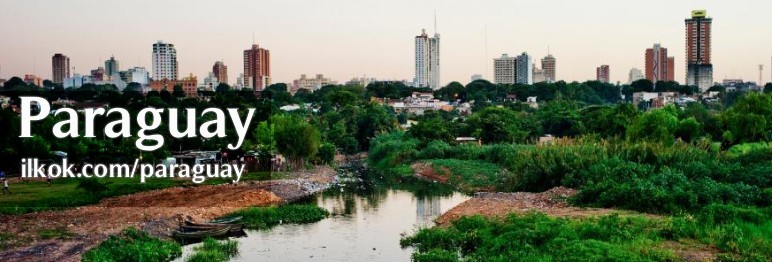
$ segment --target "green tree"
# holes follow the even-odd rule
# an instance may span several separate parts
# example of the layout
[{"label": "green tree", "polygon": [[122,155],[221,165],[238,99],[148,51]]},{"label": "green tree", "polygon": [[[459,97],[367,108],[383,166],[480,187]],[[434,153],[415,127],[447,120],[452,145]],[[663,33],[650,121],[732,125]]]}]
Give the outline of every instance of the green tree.
[{"label": "green tree", "polygon": [[460,100],[465,101],[465,94],[466,96],[465,87],[461,83],[453,81],[446,86],[441,88],[434,93],[435,97],[441,100],[446,101],[453,101]]},{"label": "green tree", "polygon": [[359,144],[362,150],[366,150],[369,148],[370,140],[381,133],[386,133],[394,130],[398,127],[397,120],[394,114],[390,112],[383,106],[373,103],[368,103],[362,107],[362,114],[359,115],[356,121],[357,130],[356,137]]},{"label": "green tree", "polygon": [[328,143],[322,143],[322,144],[319,148],[318,157],[320,161],[324,164],[329,164],[333,162],[335,157],[336,151],[335,145]]},{"label": "green tree", "polygon": [[549,102],[535,113],[541,121],[543,126],[543,130],[546,134],[550,134],[557,137],[576,136],[583,134],[585,132],[585,128],[580,116],[577,103],[569,100],[558,98],[557,100]]},{"label": "green tree", "polygon": [[631,103],[623,103],[614,107],[602,106],[594,106],[586,108],[580,111],[580,113],[583,125],[586,127],[588,132],[598,134],[606,138],[615,137],[624,137],[627,129],[639,114],[639,112]]},{"label": "green tree", "polygon": [[693,117],[688,118],[684,119],[679,122],[678,127],[676,131],[676,136],[686,142],[692,142],[701,135],[701,126],[699,122]]},{"label": "green tree", "polygon": [[185,97],[185,93],[182,86],[183,85],[177,84],[173,86],[173,96],[177,98],[181,98]]},{"label": "green tree", "polygon": [[635,81],[631,84],[632,90],[633,93],[638,92],[653,92],[654,90],[654,83],[651,81],[647,79],[643,79]]},{"label": "green tree", "polygon": [[30,138],[22,138],[22,147],[20,151],[20,155],[25,158],[35,158],[46,159],[50,158],[50,144],[46,140],[39,136],[34,136]]},{"label": "green tree", "polygon": [[483,143],[511,143],[524,142],[528,135],[527,131],[522,130],[518,115],[514,112],[506,108],[489,107],[475,113],[466,120],[472,130],[472,134],[481,139]]},{"label": "green tree", "polygon": [[712,110],[708,110],[702,103],[695,103],[688,103],[685,108],[681,112],[679,118],[682,119],[692,118],[696,119],[700,126],[700,133],[710,136],[714,141],[720,141],[724,131],[718,113]]},{"label": "green tree", "polygon": [[27,85],[28,84],[21,79],[22,78],[16,77],[12,77],[12,78],[5,82],[3,88],[6,89],[11,89],[19,87],[26,87]]},{"label": "green tree", "polygon": [[277,115],[271,118],[271,123],[275,126],[274,131],[277,148],[280,153],[289,159],[296,167],[300,167],[305,160],[314,157],[319,149],[321,137],[318,129],[303,119],[295,116],[281,115]]},{"label": "green tree", "polygon": [[442,141],[448,143],[452,142],[455,138],[448,128],[449,124],[438,117],[433,118],[424,121],[420,121],[416,124],[410,127],[407,134],[414,138],[418,139],[422,145],[427,145],[429,142],[437,140],[438,141]]},{"label": "green tree", "polygon": [[231,90],[231,86],[226,83],[221,83],[216,87],[215,91],[219,93],[222,93],[227,92]]},{"label": "green tree", "polygon": [[673,142],[675,132],[678,127],[678,119],[676,115],[676,109],[671,106],[664,108],[650,111],[637,118],[627,130],[627,136],[630,141],[644,141],[656,143],[672,144]]},{"label": "green tree", "polygon": [[276,149],[276,142],[275,138],[274,125],[270,124],[266,121],[264,121],[259,123],[253,131],[253,136],[255,141],[255,145],[270,152]]},{"label": "green tree", "polygon": [[737,99],[736,103],[732,106],[723,114],[722,119],[727,131],[725,132],[724,137],[729,143],[742,143],[760,141],[769,141],[772,134],[772,94],[760,94],[752,92]]}]

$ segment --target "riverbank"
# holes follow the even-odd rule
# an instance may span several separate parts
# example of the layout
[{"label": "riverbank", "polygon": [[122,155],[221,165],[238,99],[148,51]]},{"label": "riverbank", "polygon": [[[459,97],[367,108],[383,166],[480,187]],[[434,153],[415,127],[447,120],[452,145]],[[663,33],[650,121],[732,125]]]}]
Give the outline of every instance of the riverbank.
[{"label": "riverbank", "polygon": [[[636,212],[612,209],[600,208],[586,208],[571,206],[566,200],[576,194],[576,190],[563,187],[557,187],[550,190],[539,193],[518,192],[516,193],[478,193],[472,198],[458,205],[442,215],[435,221],[438,226],[446,227],[452,222],[462,217],[474,216],[477,215],[492,218],[502,218],[514,213],[522,215],[531,212],[539,212],[553,217],[582,218],[601,216],[612,214],[631,215],[641,215]],[[650,217],[656,217],[653,215],[646,215]]]},{"label": "riverbank", "polygon": [[320,192],[332,185],[337,179],[337,172],[329,167],[317,167],[316,169],[291,173],[281,180],[257,181],[232,185],[213,185],[190,187],[179,187],[150,191],[124,196],[104,199],[97,204],[60,211],[52,211],[15,215],[0,215],[0,230],[10,239],[6,243],[14,248],[0,252],[0,257],[4,261],[78,261],[82,253],[113,235],[129,227],[135,227],[145,231],[156,237],[167,238],[176,227],[179,217],[190,217],[196,220],[208,220],[231,213],[244,208],[255,206],[266,206],[286,203]]}]

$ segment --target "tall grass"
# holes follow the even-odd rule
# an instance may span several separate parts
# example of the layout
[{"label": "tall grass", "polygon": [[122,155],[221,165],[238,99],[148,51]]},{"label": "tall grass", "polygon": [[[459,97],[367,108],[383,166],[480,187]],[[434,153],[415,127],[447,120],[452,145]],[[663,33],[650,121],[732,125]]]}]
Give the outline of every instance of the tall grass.
[{"label": "tall grass", "polygon": [[163,240],[149,236],[146,232],[138,230],[134,228],[128,228],[118,235],[112,236],[98,246],[84,253],[82,257],[82,261],[107,262],[123,262],[144,261],[153,262],[170,261],[182,255],[182,249],[180,245],[175,242]]},{"label": "tall grass", "polygon": [[[411,175],[411,170],[401,170],[415,161],[429,161],[459,179],[450,182],[460,187],[471,184],[484,185],[493,185],[497,191],[512,192],[522,191],[539,192],[558,186],[565,186],[581,190],[573,202],[578,205],[631,209],[644,212],[674,214],[697,211],[710,204],[753,205],[762,207],[772,205],[772,148],[756,145],[743,147],[730,154],[720,151],[706,139],[691,143],[677,142],[670,145],[647,142],[633,142],[619,139],[603,140],[596,137],[584,137],[572,140],[562,139],[548,145],[529,145],[507,144],[478,146],[470,145],[445,146],[437,144],[428,146],[420,151],[410,142],[405,142],[403,135],[393,134],[379,137],[373,143],[370,158],[371,167],[386,174]],[[498,166],[501,170],[495,171],[481,166]],[[430,156],[435,159],[423,160],[422,156]]]},{"label": "tall grass", "polygon": [[701,250],[712,250],[712,246],[719,249],[716,257],[737,259],[747,261],[766,261],[772,253],[772,224],[769,220],[770,209],[740,208],[729,206],[712,206],[704,209],[697,217],[683,216],[669,218],[625,217],[614,215],[593,218],[577,219],[554,218],[538,213],[519,215],[513,214],[503,219],[489,219],[476,216],[461,218],[447,228],[424,229],[401,240],[402,247],[411,246],[417,248],[413,256],[415,260],[434,261],[428,258],[436,258],[440,261],[452,261],[452,254],[460,254],[465,261],[649,261],[671,261],[682,260],[673,251],[673,247],[664,243],[697,243]]},{"label": "tall grass", "polygon": [[194,253],[185,260],[188,262],[219,262],[228,261],[230,258],[235,256],[239,253],[238,248],[238,242],[235,240],[230,240],[220,241],[210,238],[206,238],[201,246],[194,248]]},{"label": "tall grass", "polygon": [[224,217],[232,217],[241,216],[243,221],[247,227],[257,229],[267,229],[282,223],[296,224],[311,223],[321,220],[329,216],[329,212],[322,208],[312,205],[301,205],[292,204],[288,205],[267,207],[253,207],[237,211]]}]

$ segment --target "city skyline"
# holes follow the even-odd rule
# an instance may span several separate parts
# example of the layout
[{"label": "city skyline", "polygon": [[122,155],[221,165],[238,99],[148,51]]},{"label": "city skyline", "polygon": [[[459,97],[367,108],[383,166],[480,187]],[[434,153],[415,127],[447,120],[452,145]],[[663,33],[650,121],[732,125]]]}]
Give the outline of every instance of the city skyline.
[{"label": "city skyline", "polygon": [[[747,81],[757,81],[759,63],[769,70],[772,51],[772,37],[763,34],[769,27],[764,18],[772,3],[751,0],[728,3],[715,3],[654,1],[662,4],[634,5],[612,1],[563,2],[559,1],[529,2],[486,1],[482,3],[423,1],[370,2],[346,1],[325,4],[310,2],[287,3],[270,1],[258,5],[272,11],[262,13],[258,20],[248,10],[259,4],[248,1],[233,1],[226,4],[201,1],[174,1],[152,2],[157,8],[147,9],[141,0],[135,5],[122,5],[112,2],[77,0],[60,3],[56,1],[9,1],[3,4],[6,10],[35,10],[35,17],[48,17],[28,22],[22,12],[10,12],[0,18],[0,29],[2,35],[17,35],[17,39],[0,44],[0,79],[33,74],[52,80],[50,58],[55,52],[69,56],[73,74],[87,74],[113,55],[123,66],[152,68],[148,46],[159,40],[175,44],[178,54],[180,77],[192,73],[202,79],[210,72],[215,61],[224,61],[232,72],[242,72],[242,51],[254,42],[270,50],[272,54],[272,82],[290,83],[301,74],[321,74],[340,81],[362,76],[412,81],[414,73],[414,44],[411,40],[421,28],[433,28],[433,11],[437,13],[438,32],[443,38],[441,76],[443,86],[451,81],[468,82],[470,75],[479,74],[492,81],[491,60],[501,54],[524,51],[538,58],[550,53],[560,60],[560,72],[556,80],[583,81],[595,79],[593,69],[602,63],[618,69],[611,72],[611,82],[627,82],[629,68],[646,68],[640,51],[660,42],[676,60],[675,80],[683,83],[686,75],[684,20],[696,9],[705,9],[714,20],[711,58],[714,69],[714,83],[726,78],[741,78]],[[185,15],[169,16],[162,11],[187,6]],[[601,5],[618,12],[603,11],[592,7]],[[513,17],[511,10],[525,11]],[[83,30],[100,33],[74,33]],[[552,9],[559,3],[561,10]],[[111,23],[96,22],[112,19]],[[764,82],[770,81],[766,72]]]}]

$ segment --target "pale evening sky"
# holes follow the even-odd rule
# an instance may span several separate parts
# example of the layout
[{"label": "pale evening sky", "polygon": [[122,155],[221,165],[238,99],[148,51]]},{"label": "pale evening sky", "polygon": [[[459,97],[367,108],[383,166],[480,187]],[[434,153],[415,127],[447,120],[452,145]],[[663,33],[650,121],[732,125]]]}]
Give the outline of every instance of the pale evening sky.
[{"label": "pale evening sky", "polygon": [[[713,20],[713,48],[714,82],[726,77],[758,81],[758,64],[764,64],[764,82],[769,82],[772,51],[772,23],[769,19],[772,1],[764,0],[707,1],[681,0],[622,1],[616,0],[547,0],[543,1],[499,0],[450,0],[446,1],[400,0],[270,0],[266,1],[152,0],[115,1],[109,0],[1,0],[0,5],[0,78],[35,73],[45,78],[51,78],[51,55],[60,52],[70,57],[74,73],[87,74],[113,55],[121,62],[121,70],[138,65],[151,70],[151,46],[158,40],[176,44],[181,76],[193,73],[202,81],[216,61],[222,59],[229,68],[229,83],[235,83],[237,75],[243,72],[243,50],[251,47],[253,32],[256,42],[271,52],[273,82],[290,82],[303,74],[313,75],[321,73],[340,82],[364,75],[381,79],[413,79],[414,38],[423,27],[433,34],[433,15],[436,10],[441,43],[442,84],[452,81],[469,82],[471,74],[483,74],[488,80],[492,78],[492,59],[506,53],[513,55],[526,51],[538,60],[547,54],[547,45],[557,59],[557,79],[582,81],[595,78],[595,66],[610,64],[612,81],[626,82],[628,72],[632,67],[644,68],[644,49],[660,42],[676,60],[676,81],[683,82],[685,73],[684,50],[684,21],[693,9],[706,9]],[[487,49],[484,39],[487,26]]]}]

